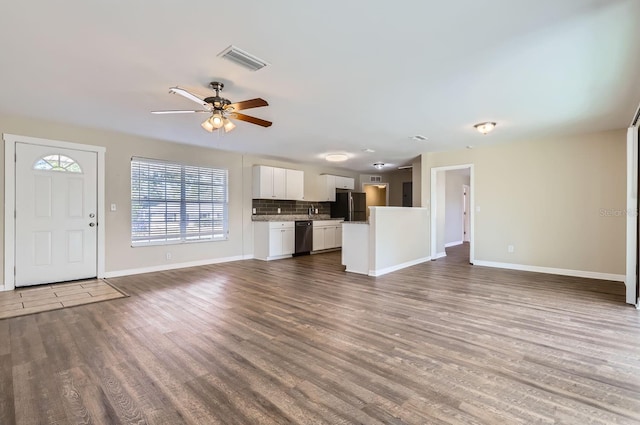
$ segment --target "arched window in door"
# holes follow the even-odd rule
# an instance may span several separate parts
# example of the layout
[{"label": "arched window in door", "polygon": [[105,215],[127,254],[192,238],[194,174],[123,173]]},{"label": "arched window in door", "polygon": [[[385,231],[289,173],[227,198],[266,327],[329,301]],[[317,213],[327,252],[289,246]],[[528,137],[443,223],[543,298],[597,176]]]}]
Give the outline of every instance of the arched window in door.
[{"label": "arched window in door", "polygon": [[82,169],[76,161],[67,156],[59,154],[53,154],[42,157],[35,162],[33,166],[34,170],[43,170],[58,171],[76,173],[82,173]]}]

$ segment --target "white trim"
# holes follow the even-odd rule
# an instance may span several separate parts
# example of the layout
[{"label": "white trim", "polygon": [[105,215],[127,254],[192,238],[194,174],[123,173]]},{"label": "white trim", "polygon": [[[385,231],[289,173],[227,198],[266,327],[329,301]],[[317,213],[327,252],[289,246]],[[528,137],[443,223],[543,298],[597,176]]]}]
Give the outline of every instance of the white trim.
[{"label": "white trim", "polygon": [[405,268],[426,262],[431,260],[431,257],[424,257],[418,259],[392,266],[387,268],[375,270],[369,270],[368,275],[374,277],[380,276]]},{"label": "white trim", "polygon": [[5,168],[4,172],[5,182],[4,259],[4,285],[0,286],[0,290],[15,290],[15,277],[14,273],[15,263],[15,163],[16,142],[92,152],[97,153],[97,217],[98,221],[97,238],[97,278],[105,278],[105,227],[106,217],[104,208],[105,204],[105,147],[17,135],[4,133],[3,137],[5,144]]},{"label": "white trim", "polygon": [[463,243],[463,241],[461,239],[460,241],[456,241],[450,242],[445,244],[445,248],[451,247],[454,246],[462,245]]},{"label": "white trim", "polygon": [[441,253],[436,253],[436,255],[434,256],[432,256],[432,260],[436,260],[440,258],[447,257],[446,252],[439,252]]},{"label": "white trim", "polygon": [[[638,128],[634,127],[629,127],[627,134],[627,167],[626,172],[627,176],[626,187],[627,196],[626,233],[626,277],[625,281],[626,291],[626,302],[630,304],[637,304],[636,295],[636,267],[638,259],[637,246],[637,213],[638,189],[637,185],[638,171]],[[630,213],[635,211],[636,214]]]},{"label": "white trim", "polygon": [[132,275],[155,272],[172,270],[193,267],[209,265],[244,260],[253,258],[253,255],[248,256],[242,255],[227,257],[212,259],[193,261],[189,262],[168,264],[132,269],[114,271],[106,272],[105,278],[112,278]]},{"label": "white trim", "polygon": [[470,248],[469,262],[473,264],[475,256],[475,181],[474,164],[465,164],[449,166],[435,167],[431,167],[430,196],[430,203],[431,227],[430,231],[431,245],[431,253],[436,252],[437,248],[437,213],[437,199],[436,176],[438,171],[446,171],[464,169],[469,168],[470,170],[470,220],[470,234],[469,238]]},{"label": "white trim", "polygon": [[488,261],[476,260],[473,264],[476,266],[480,266],[515,270],[550,274],[568,276],[604,280],[623,282],[625,277],[623,274],[616,274],[566,269],[555,268],[509,263],[505,263]]}]

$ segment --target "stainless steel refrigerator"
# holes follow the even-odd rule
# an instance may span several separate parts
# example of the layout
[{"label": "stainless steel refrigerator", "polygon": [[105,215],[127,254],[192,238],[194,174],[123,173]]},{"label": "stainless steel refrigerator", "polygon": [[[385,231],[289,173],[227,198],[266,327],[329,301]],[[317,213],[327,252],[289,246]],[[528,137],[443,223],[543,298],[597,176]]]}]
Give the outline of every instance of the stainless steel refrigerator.
[{"label": "stainless steel refrigerator", "polygon": [[336,201],[331,203],[331,218],[344,218],[345,221],[367,221],[366,206],[366,194],[361,192],[350,192],[342,192],[336,193]]}]

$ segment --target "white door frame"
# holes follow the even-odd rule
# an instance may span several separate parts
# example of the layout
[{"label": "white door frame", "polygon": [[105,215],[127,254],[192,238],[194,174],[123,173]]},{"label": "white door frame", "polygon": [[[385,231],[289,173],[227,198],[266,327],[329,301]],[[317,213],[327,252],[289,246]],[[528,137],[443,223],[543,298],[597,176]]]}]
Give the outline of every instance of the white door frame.
[{"label": "white door frame", "polygon": [[465,214],[463,214],[463,224],[462,226],[463,230],[462,239],[463,243],[471,239],[470,230],[470,225],[471,209],[470,205],[471,189],[470,185],[463,184],[463,207]]},{"label": "white door frame", "polygon": [[[640,300],[636,296],[636,269],[640,253],[637,252],[637,223],[638,189],[637,185],[638,177],[638,137],[639,127],[637,122],[633,123],[628,129],[627,136],[627,192],[626,237],[626,265],[625,282],[626,292],[625,299],[626,303],[634,305],[640,309]],[[640,114],[640,108],[637,114]]]},{"label": "white door frame", "polygon": [[97,234],[97,278],[103,278],[105,273],[105,202],[105,147],[89,145],[39,138],[9,134],[3,134],[5,145],[5,167],[4,176],[5,180],[4,241],[4,285],[0,285],[0,291],[15,289],[15,176],[15,161],[16,143],[20,142],[39,145],[93,152],[97,153],[97,221],[98,225]]},{"label": "white door frame", "polygon": [[473,265],[475,258],[475,197],[474,192],[475,188],[474,175],[474,164],[464,164],[460,165],[436,167],[431,168],[430,192],[431,224],[431,230],[430,234],[431,240],[431,255],[433,259],[436,254],[437,246],[437,191],[436,180],[438,171],[446,171],[464,169],[470,168],[470,236],[470,255],[469,262]]}]

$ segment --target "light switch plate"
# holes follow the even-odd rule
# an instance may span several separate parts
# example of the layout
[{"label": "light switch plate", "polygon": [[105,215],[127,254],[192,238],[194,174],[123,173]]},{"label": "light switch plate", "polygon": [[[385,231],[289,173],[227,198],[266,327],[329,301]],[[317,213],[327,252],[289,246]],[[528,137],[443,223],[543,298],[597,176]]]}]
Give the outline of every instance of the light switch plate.
[{"label": "light switch plate", "polygon": [[117,209],[117,207],[115,203],[112,203],[110,206],[110,211],[115,212]]}]

